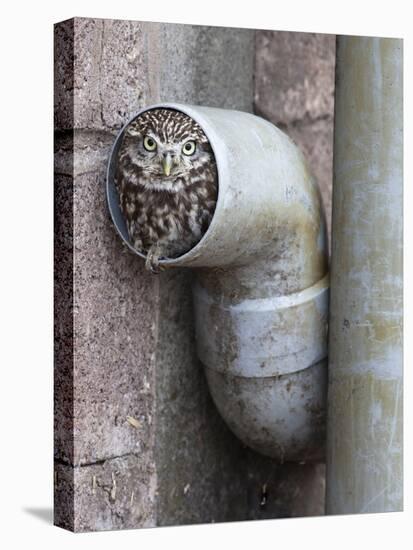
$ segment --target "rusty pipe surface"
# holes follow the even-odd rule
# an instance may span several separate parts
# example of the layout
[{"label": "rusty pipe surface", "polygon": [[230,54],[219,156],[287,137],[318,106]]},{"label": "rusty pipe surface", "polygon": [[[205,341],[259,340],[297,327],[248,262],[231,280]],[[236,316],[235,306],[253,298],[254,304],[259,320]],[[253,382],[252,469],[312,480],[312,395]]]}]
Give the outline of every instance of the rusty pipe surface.
[{"label": "rusty pipe surface", "polygon": [[[175,104],[162,104],[146,108],[173,108],[192,117],[204,130],[214,151],[218,174],[218,201],[212,221],[201,241],[188,252],[178,258],[161,260],[163,267],[191,267],[197,272],[193,290],[198,354],[205,368],[210,390],[216,406],[232,431],[248,446],[280,461],[318,460],[324,456],[327,353],[328,272],[326,226],[318,187],[299,150],[286,135],[268,121],[248,113],[223,109]],[[118,232],[129,247],[140,256],[145,257],[130,245],[127,232],[120,213],[113,179],[116,155],[124,128],[115,142],[108,169],[107,188],[110,212]]]},{"label": "rusty pipe surface", "polygon": [[337,42],[333,207],[328,412],[326,501],[327,514],[397,511],[402,508],[403,493],[402,480],[402,276],[403,184],[402,41],[397,39],[339,36]]}]

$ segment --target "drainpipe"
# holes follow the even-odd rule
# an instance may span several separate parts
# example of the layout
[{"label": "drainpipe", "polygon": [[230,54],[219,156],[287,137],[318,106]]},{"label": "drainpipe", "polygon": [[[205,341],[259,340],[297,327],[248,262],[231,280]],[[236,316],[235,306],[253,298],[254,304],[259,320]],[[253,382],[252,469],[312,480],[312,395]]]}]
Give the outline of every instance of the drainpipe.
[{"label": "drainpipe", "polygon": [[[269,122],[248,113],[221,109],[175,104],[162,104],[147,108],[163,107],[182,111],[199,123],[210,141],[217,164],[219,190],[216,210],[207,232],[194,248],[178,258],[160,261],[165,268],[190,267],[197,273],[193,290],[198,355],[204,366],[212,397],[220,413],[232,431],[249,447],[280,462],[323,459],[325,449],[326,363],[328,291],[326,226],[318,188],[299,150],[287,136]],[[117,154],[126,124],[114,144],[108,169],[107,186],[109,209],[118,232],[127,245],[139,256],[143,256],[131,247],[119,207],[113,179]]]},{"label": "drainpipe", "polygon": [[329,366],[326,504],[327,514],[398,511],[402,509],[402,105],[402,40],[339,36],[337,43],[332,248]]}]

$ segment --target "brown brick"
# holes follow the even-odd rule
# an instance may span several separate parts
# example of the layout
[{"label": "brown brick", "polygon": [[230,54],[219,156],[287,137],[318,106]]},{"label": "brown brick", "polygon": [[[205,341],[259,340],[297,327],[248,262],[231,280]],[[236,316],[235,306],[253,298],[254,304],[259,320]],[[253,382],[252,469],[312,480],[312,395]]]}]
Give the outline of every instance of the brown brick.
[{"label": "brown brick", "polygon": [[255,108],[258,113],[275,123],[289,124],[295,121],[309,121],[333,114],[334,96],[335,35],[270,31],[256,31],[255,92]]}]

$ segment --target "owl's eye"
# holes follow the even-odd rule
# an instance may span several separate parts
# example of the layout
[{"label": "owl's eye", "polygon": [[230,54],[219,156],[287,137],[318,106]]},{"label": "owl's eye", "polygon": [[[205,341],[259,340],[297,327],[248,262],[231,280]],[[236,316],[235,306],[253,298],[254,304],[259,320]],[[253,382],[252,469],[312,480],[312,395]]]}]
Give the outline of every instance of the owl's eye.
[{"label": "owl's eye", "polygon": [[196,143],[193,141],[187,141],[184,145],[182,149],[182,151],[184,154],[189,156],[194,154],[194,153],[196,149]]},{"label": "owl's eye", "polygon": [[143,142],[144,148],[148,151],[152,152],[156,150],[157,146],[157,145],[154,139],[149,136],[145,136]]}]

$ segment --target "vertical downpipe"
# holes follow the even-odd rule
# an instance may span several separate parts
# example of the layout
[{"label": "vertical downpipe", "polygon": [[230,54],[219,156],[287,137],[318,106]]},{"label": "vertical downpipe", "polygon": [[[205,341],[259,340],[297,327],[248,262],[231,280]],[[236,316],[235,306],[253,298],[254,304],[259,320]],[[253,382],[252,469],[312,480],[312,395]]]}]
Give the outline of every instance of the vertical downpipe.
[{"label": "vertical downpipe", "polygon": [[398,511],[403,507],[402,478],[402,165],[402,40],[394,39],[340,36],[337,42],[332,243],[330,320],[326,514]]}]

